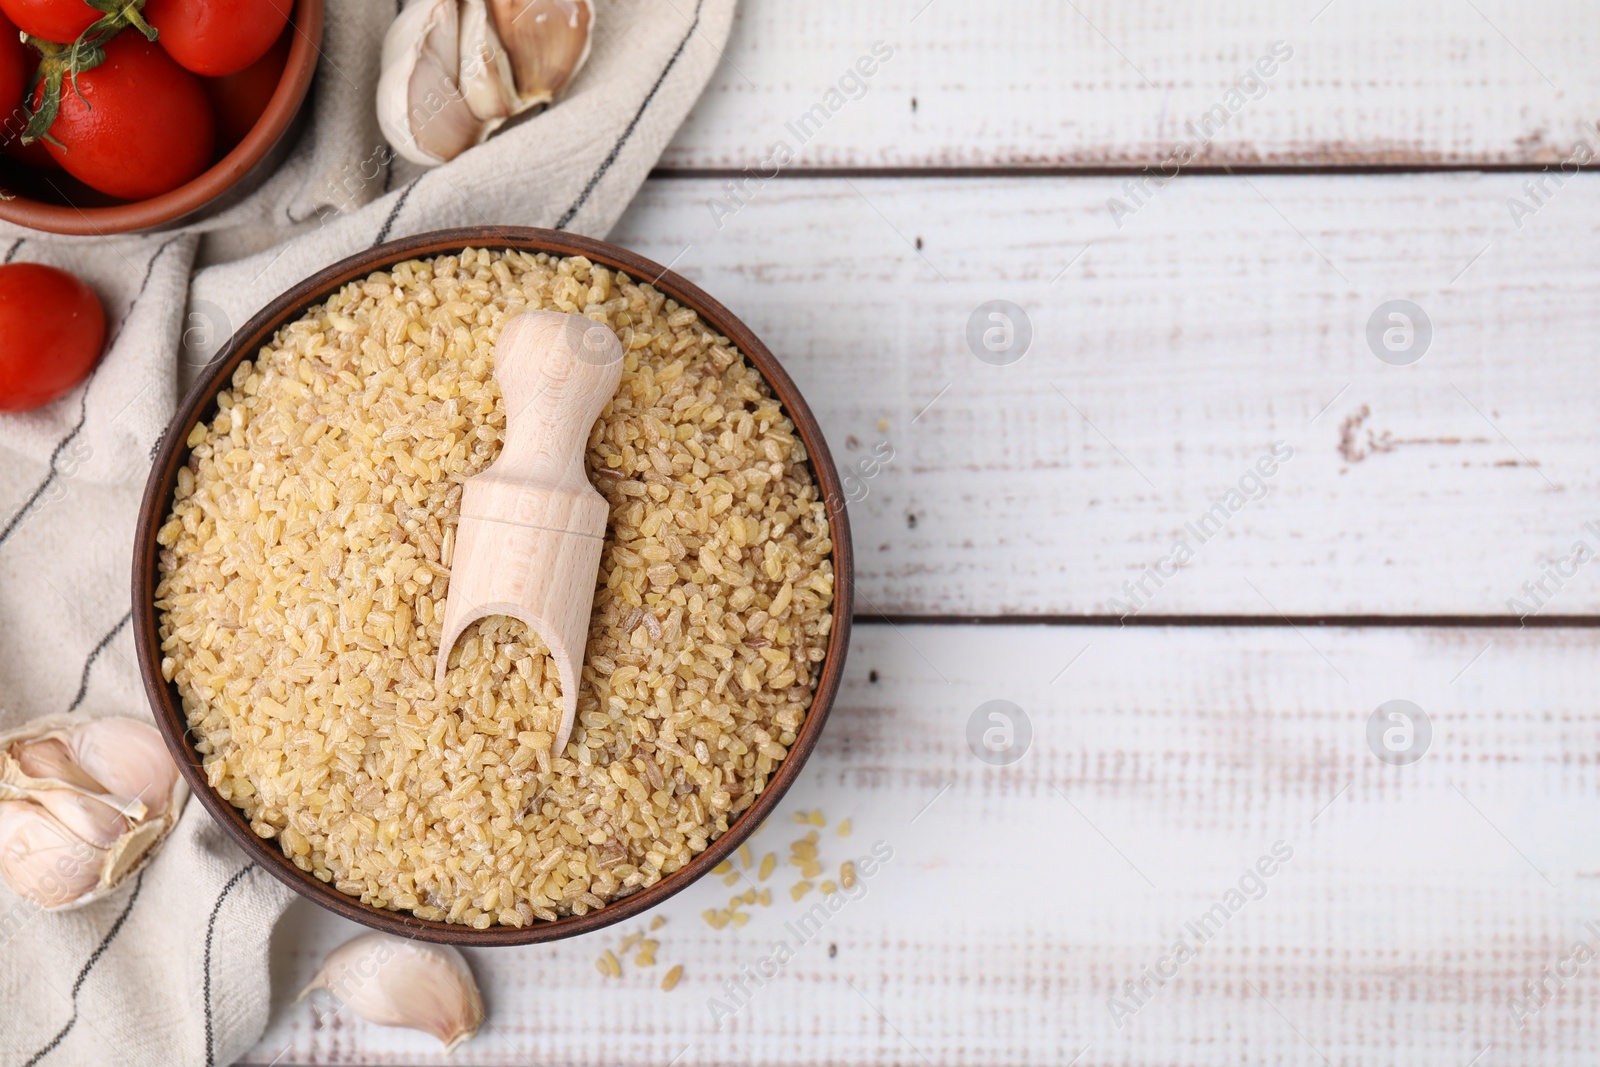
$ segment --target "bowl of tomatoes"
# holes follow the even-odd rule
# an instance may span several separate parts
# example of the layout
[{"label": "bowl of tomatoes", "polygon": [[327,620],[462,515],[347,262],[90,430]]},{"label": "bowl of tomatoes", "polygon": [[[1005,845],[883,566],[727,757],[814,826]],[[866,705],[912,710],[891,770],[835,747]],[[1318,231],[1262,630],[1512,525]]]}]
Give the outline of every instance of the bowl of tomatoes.
[{"label": "bowl of tomatoes", "polygon": [[56,234],[96,235],[168,229],[220,211],[257,188],[288,153],[301,120],[320,53],[324,0],[0,0],[0,220]]}]

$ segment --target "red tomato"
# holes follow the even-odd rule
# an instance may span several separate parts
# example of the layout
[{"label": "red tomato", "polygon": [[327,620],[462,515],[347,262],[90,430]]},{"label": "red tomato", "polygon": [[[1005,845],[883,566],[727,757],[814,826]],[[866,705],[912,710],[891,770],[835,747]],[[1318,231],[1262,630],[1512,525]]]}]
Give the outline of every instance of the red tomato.
[{"label": "red tomato", "polygon": [[285,33],[263,57],[244,70],[221,78],[204,78],[202,83],[216,115],[219,146],[228,149],[239,143],[249,133],[265,110],[282,78],[290,46],[290,35]]},{"label": "red tomato", "polygon": [[73,275],[53,267],[30,263],[0,264],[0,412],[16,412],[34,409],[59,398],[83,380],[100,360],[105,336],[105,314],[93,289]]},{"label": "red tomato", "polygon": [[[211,162],[215,133],[211,109],[198,79],[176,65],[162,50],[131,29],[122,31],[105,46],[106,58],[102,64],[77,76],[77,92],[68,80],[62,85],[60,110],[48,133],[61,145],[49,144],[49,152],[66,171],[96,190],[129,200],[147,199],[174,189],[202,173]],[[36,106],[43,89],[42,83],[35,95]]]},{"label": "red tomato", "polygon": [[0,13],[0,110],[0,131],[9,126],[12,116],[20,117],[25,88],[32,61],[28,51],[19,40],[18,28]]},{"label": "red tomato", "polygon": [[159,32],[159,42],[181,66],[199,75],[218,77],[241,72],[262,57],[278,38],[288,22],[294,0],[149,0],[143,10],[144,19]]},{"label": "red tomato", "polygon": [[0,0],[0,7],[13,23],[29,34],[47,41],[65,44],[75,41],[84,30],[104,15],[81,0]]}]

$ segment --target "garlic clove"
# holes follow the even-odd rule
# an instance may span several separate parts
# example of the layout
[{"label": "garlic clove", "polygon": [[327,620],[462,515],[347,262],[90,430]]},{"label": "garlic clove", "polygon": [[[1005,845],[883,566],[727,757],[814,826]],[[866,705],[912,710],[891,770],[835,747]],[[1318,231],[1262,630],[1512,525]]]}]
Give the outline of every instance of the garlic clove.
[{"label": "garlic clove", "polygon": [[0,805],[0,875],[19,894],[48,908],[62,907],[83,898],[99,887],[107,853],[80,840],[40,806],[22,801],[2,801]]},{"label": "garlic clove", "polygon": [[551,100],[563,90],[582,67],[590,52],[595,13],[592,0],[490,0],[496,29],[510,58],[517,91],[521,99],[519,110]]},{"label": "garlic clove", "polygon": [[447,161],[481,140],[484,125],[469,105],[457,81],[460,61],[460,18],[457,0],[412,0],[390,26],[383,48],[384,64],[377,91],[377,114],[383,133],[398,153],[415,164],[434,165]]},{"label": "garlic clove", "polygon": [[164,814],[173,798],[179,772],[158,731],[148,724],[134,719],[110,717],[88,722],[74,729],[66,742],[78,766],[102,785],[95,791],[137,799],[147,808],[144,818],[154,818]]},{"label": "garlic clove", "polygon": [[463,96],[475,116],[486,123],[495,123],[515,113],[519,103],[509,56],[493,26],[485,0],[460,0],[460,55],[458,80]]},{"label": "garlic clove", "polygon": [[14,750],[14,754],[22,771],[31,778],[60,781],[93,792],[108,792],[106,788],[78,763],[71,748],[62,738],[48,736],[20,745]]},{"label": "garlic clove", "polygon": [[81,840],[101,850],[110,850],[128,830],[131,822],[136,822],[143,816],[143,805],[136,801],[121,801],[132,806],[126,818],[119,809],[119,798],[94,796],[68,789],[36,790],[31,796],[32,800],[51,815],[68,831]]},{"label": "garlic clove", "polygon": [[429,1032],[445,1043],[447,1053],[475,1034],[484,1017],[480,992],[463,955],[452,946],[425,943],[382,933],[368,933],[346,942],[329,953],[318,973],[300,994],[302,998],[316,988],[331,992],[362,1018],[381,1025],[411,1027]]}]

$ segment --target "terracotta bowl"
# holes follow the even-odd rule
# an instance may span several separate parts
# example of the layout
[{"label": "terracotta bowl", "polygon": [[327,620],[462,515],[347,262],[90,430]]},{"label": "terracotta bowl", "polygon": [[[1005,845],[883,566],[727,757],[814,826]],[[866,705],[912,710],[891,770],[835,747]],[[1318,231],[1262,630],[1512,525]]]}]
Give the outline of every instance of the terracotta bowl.
[{"label": "terracotta bowl", "polygon": [[[699,288],[661,266],[615,245],[555,231],[513,227],[476,227],[431,232],[379,245],[318,272],[277,298],[241,328],[209,363],[180,405],[158,451],[142,501],[133,556],[133,620],[139,666],[156,722],[188,783],[202,804],[253,860],[296,892],[357,923],[408,937],[467,945],[516,945],[548,941],[586,933],[627,919],[654,907],[691,884],[729,856],[769,816],[798,777],[823,728],[841,680],[851,630],[853,582],[851,537],[841,484],[821,430],[801,394],[769,349],[738,319]],[[279,328],[346,284],[404,261],[460,251],[468,246],[582,256],[652,285],[683,305],[696,310],[712,329],[728,337],[763,375],[798,430],[827,507],[834,548],[835,589],[830,640],[813,704],[790,751],[754,804],[688,865],[653,885],[586,914],[518,928],[495,926],[480,930],[370,906],[322,882],[289,861],[275,844],[255,835],[241,811],[210,788],[175,686],[162,678],[154,593],[158,580],[156,535],[170,511],[178,472],[190,457],[186,439],[195,425],[216,415],[215,397],[244,359],[254,356]]]},{"label": "terracotta bowl", "polygon": [[283,75],[263,114],[243,140],[202,174],[171,192],[143,201],[120,201],[88,188],[61,171],[38,172],[0,155],[0,183],[17,194],[14,199],[0,201],[0,220],[37,230],[66,235],[102,235],[170,229],[218,213],[258,188],[287,156],[303,118],[304,107],[319,58],[324,18],[324,0],[296,0],[291,22],[285,32],[291,38]]}]

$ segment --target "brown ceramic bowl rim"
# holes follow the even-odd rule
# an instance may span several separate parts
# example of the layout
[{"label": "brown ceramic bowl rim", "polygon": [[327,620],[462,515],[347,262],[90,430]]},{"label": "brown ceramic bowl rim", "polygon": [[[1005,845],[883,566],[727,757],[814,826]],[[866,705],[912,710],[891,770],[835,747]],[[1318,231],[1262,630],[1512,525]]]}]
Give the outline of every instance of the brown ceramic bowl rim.
[{"label": "brown ceramic bowl rim", "polygon": [[[853,558],[844,493],[821,430],[797,388],[773,354],[744,323],[699,288],[673,272],[618,246],[562,232],[520,227],[473,227],[429,232],[378,245],[316,273],[268,304],[227,342],[189,390],[163,437],[142,500],[133,555],[133,626],[142,681],[157,724],[184,777],[208,812],[255,862],[298,893],[356,923],[406,937],[476,946],[531,944],[574,936],[626,920],[659,904],[708,873],[771,816],[815,747],[840,684],[850,636],[853,594]],[[175,685],[163,680],[154,600],[158,547],[155,539],[169,512],[178,470],[188,459],[187,437],[200,418],[214,411],[215,397],[244,358],[253,357],[278,329],[346,284],[403,261],[459,252],[468,247],[578,255],[646,282],[699,314],[712,329],[727,337],[763,375],[798,430],[827,508],[832,536],[835,586],[830,639],[814,699],[795,742],[759,797],[724,834],[682,868],[652,885],[589,913],[521,927],[494,926],[481,930],[366,905],[294,866],[277,847],[253,833],[241,811],[219,796],[210,786],[191,737]]]},{"label": "brown ceramic bowl rim", "polygon": [[83,207],[51,203],[20,196],[0,202],[0,220],[37,230],[64,235],[97,236],[153,230],[188,218],[225,194],[271,152],[290,129],[306,97],[317,68],[324,25],[324,0],[296,0],[289,27],[293,34],[282,77],[264,111],[244,139],[207,170],[176,189],[153,198],[111,206]]}]

